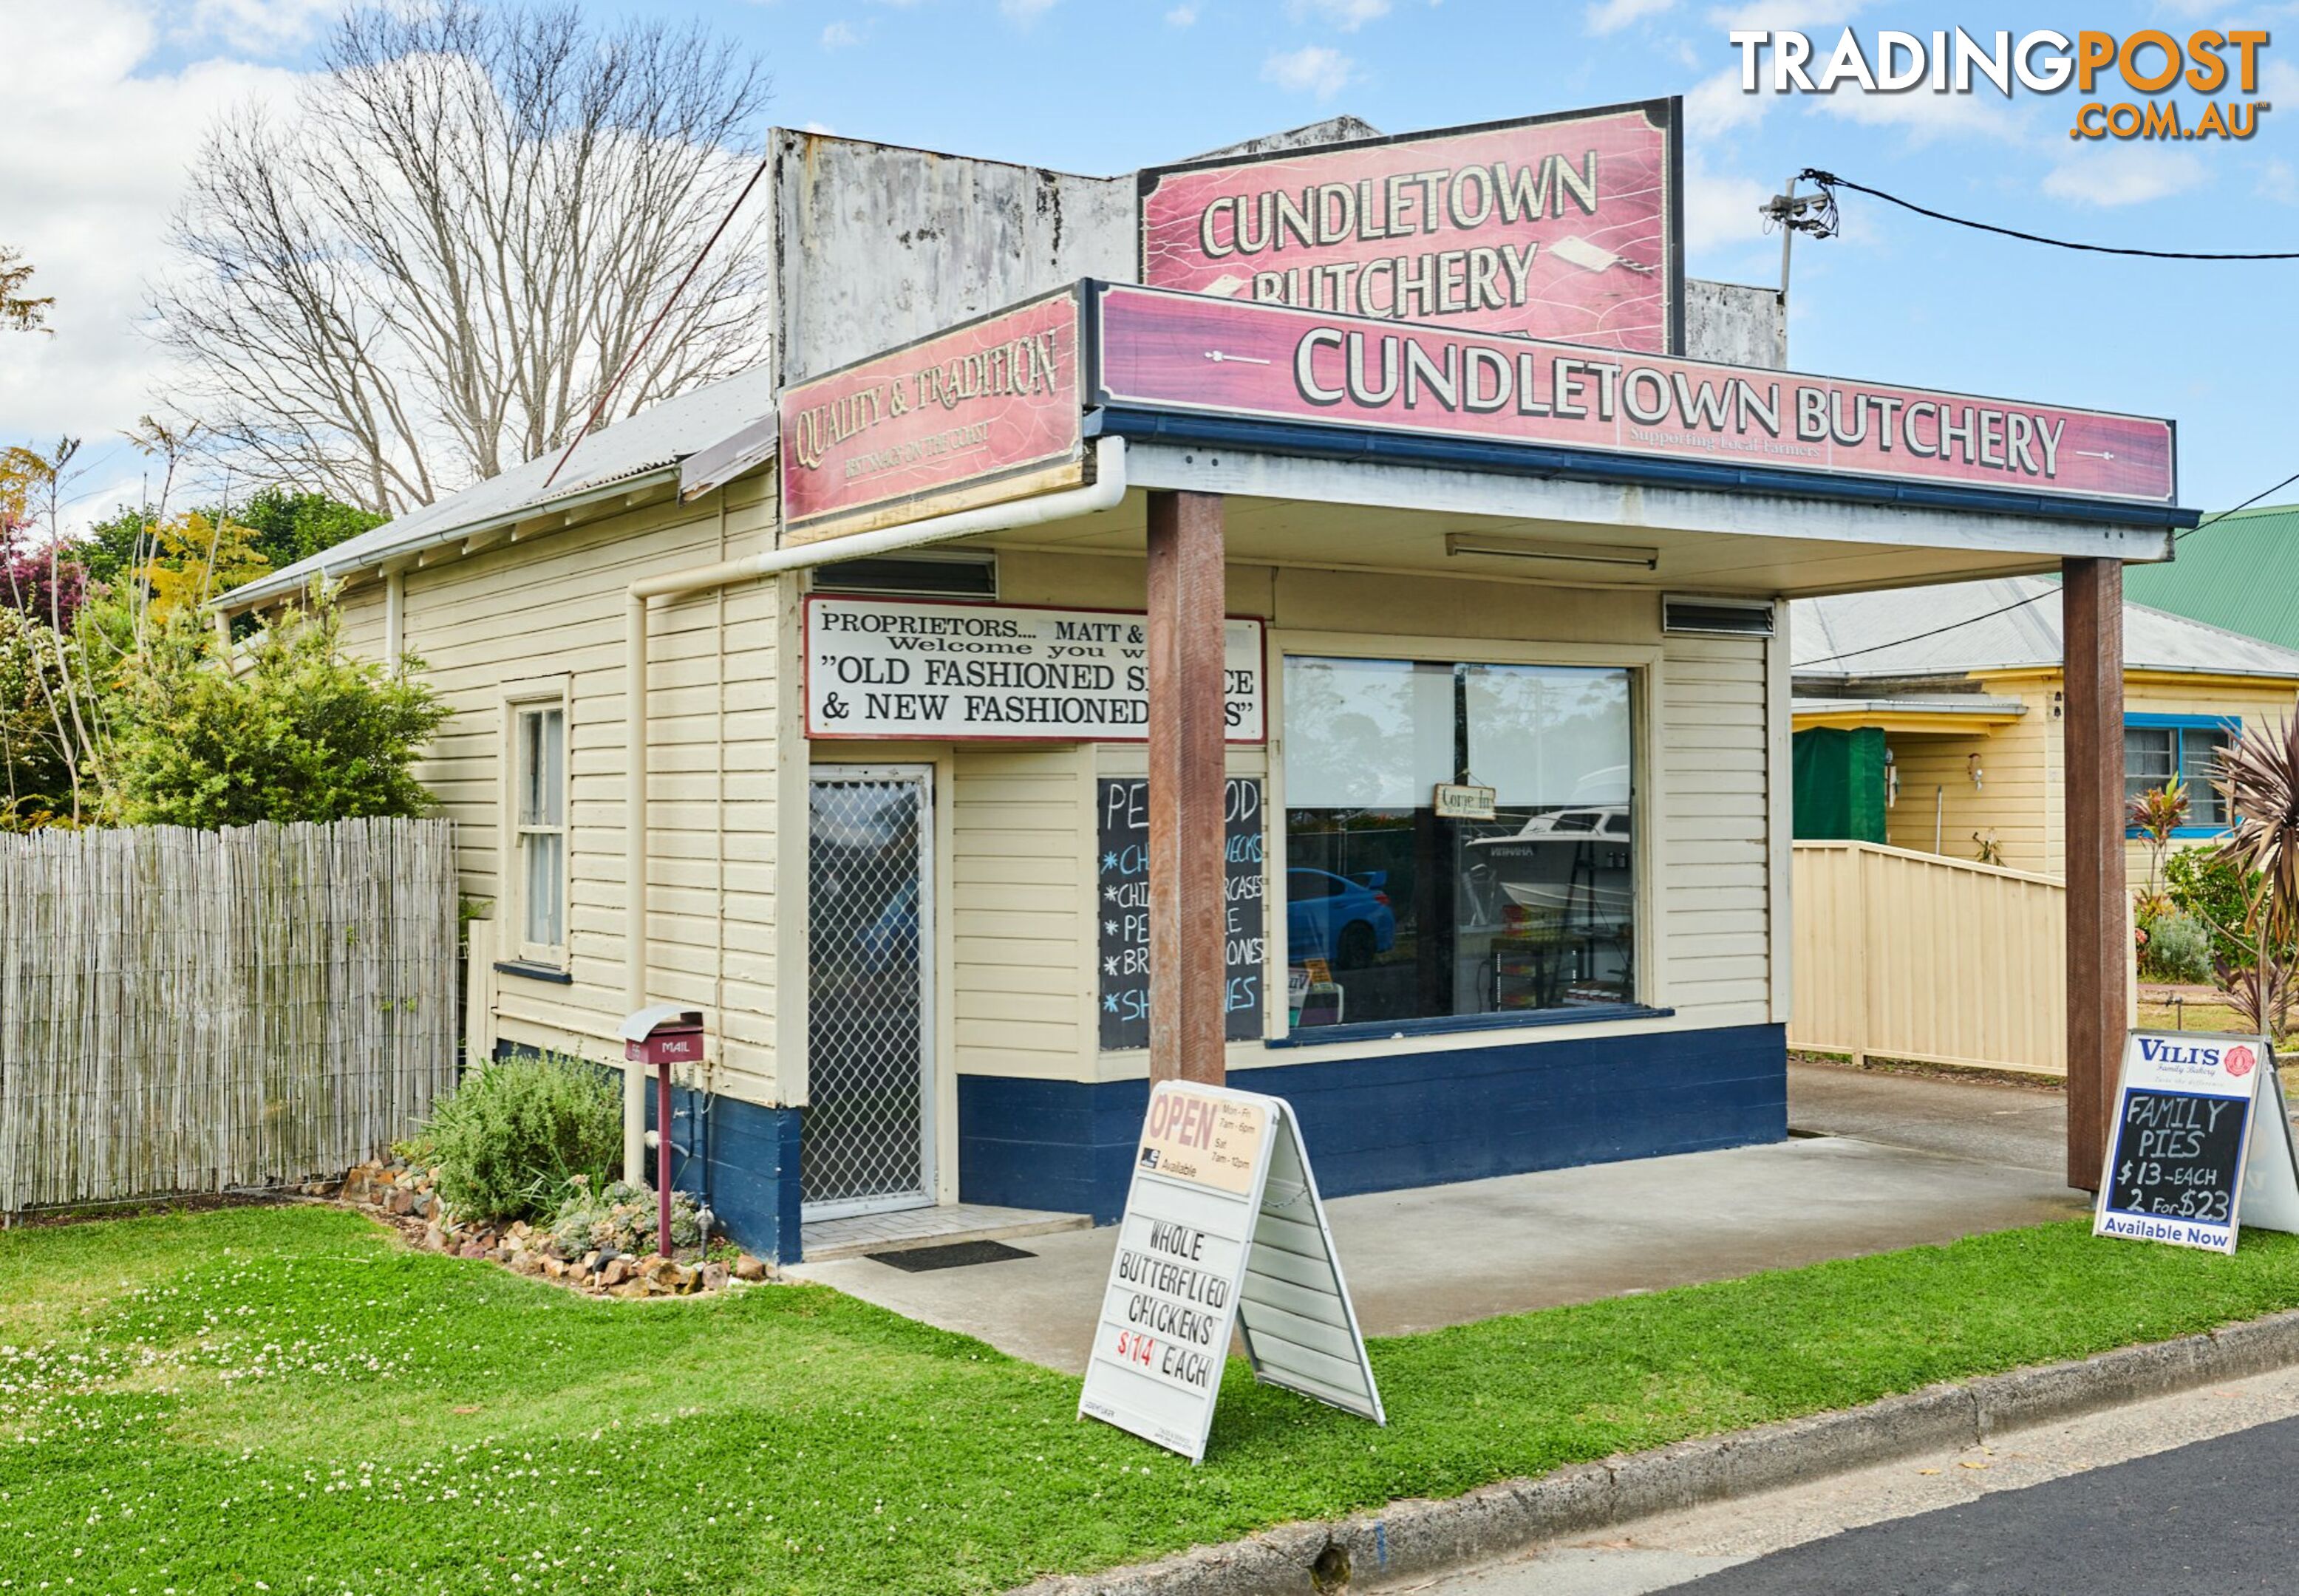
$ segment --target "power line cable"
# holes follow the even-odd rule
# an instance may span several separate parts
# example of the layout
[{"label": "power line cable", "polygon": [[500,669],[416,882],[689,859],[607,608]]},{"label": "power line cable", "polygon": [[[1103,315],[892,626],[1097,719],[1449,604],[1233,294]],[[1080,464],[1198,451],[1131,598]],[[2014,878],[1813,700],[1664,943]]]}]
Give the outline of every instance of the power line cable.
[{"label": "power line cable", "polygon": [[2194,527],[2185,529],[2175,534],[2175,543],[2209,525],[2249,508],[2272,494],[2295,483],[2299,483],[2299,472],[2295,472],[2276,484],[2227,510],[2214,513],[2210,519]]},{"label": "power line cable", "polygon": [[601,392],[585,422],[569,441],[538,493],[547,492],[583,440],[590,434],[618,389],[635,366],[675,305],[772,162],[771,150],[762,159],[668,297],[620,368]]},{"label": "power line cable", "polygon": [[[1838,662],[1921,641],[2031,605],[2059,591],[2055,586],[1996,609],[1946,624],[1911,636],[1814,659],[1797,662],[1797,669]],[[2176,533],[2174,542],[2255,504],[2284,488],[2299,482],[2299,472],[2295,472],[2225,511],[2217,512],[2211,520]]]},{"label": "power line cable", "polygon": [[2231,252],[2171,251],[2101,244],[2060,239],[1953,215],[1818,169],[1806,168],[1799,175],[1799,180],[1813,180],[1830,196],[1828,212],[1819,220],[1790,225],[1824,237],[1835,230],[1833,190],[1839,187],[1861,193],[1932,219],[2018,240],[2079,252],[2162,260],[2227,261],[2299,260],[2299,252]]},{"label": "power line cable", "polygon": [[2031,605],[2058,591],[2056,588],[2026,597],[1996,609],[1962,619],[1910,636],[1820,658],[1796,662],[1794,669],[1802,669],[1894,649],[1943,634]]}]

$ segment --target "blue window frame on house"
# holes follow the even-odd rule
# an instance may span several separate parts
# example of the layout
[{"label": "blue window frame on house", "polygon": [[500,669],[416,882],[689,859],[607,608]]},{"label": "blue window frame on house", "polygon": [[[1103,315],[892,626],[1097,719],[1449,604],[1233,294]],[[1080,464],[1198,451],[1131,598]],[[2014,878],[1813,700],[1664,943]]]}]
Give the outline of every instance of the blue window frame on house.
[{"label": "blue window frame on house", "polygon": [[2206,838],[2219,835],[2230,823],[2223,797],[2212,783],[2216,760],[2233,743],[2242,726],[2238,717],[2126,715],[2124,736],[2125,789],[2128,799],[2163,786],[2173,773],[2179,775],[2188,798],[2188,823],[2175,829],[2175,837]]}]

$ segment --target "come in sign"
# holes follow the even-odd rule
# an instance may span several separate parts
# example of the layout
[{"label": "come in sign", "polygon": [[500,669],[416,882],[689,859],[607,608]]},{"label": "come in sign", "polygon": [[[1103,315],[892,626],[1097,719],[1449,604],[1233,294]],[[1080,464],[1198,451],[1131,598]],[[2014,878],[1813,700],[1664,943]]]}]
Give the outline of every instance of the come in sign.
[{"label": "come in sign", "polygon": [[1296,1121],[1282,1099],[1189,1082],[1164,1081],[1152,1089],[1080,1402],[1079,1416],[1102,1419],[1197,1461],[1202,1459],[1232,1335],[1241,1333],[1257,1379],[1297,1391],[1382,1424],[1385,1418]]}]

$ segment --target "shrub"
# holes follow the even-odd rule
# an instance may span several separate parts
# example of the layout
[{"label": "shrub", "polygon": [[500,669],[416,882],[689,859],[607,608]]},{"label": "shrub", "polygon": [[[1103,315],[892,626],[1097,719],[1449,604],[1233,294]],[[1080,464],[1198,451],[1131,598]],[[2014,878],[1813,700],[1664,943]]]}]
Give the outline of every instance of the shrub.
[{"label": "shrub", "polygon": [[2211,936],[2202,923],[2193,918],[2177,912],[2154,917],[2145,923],[2146,940],[2141,955],[2142,973],[2152,980],[2192,983],[2208,982],[2212,979]]},{"label": "shrub", "polygon": [[493,1221],[537,1218],[554,1212],[578,1180],[597,1191],[621,1162],[622,1110],[618,1088],[603,1071],[582,1060],[555,1054],[492,1061],[469,1072],[453,1093],[438,1104],[426,1132],[436,1160],[439,1194],[457,1219]]},{"label": "shrub", "polygon": [[[2164,879],[2170,901],[2179,913],[2201,923],[2210,937],[2212,957],[2236,970],[2248,970],[2256,960],[2251,904],[2260,887],[2260,877],[2220,856],[2214,848],[2196,848],[2171,851],[2164,864]],[[2279,948],[2271,950],[2282,962],[2291,960],[2294,951],[2287,939]]]},{"label": "shrub", "polygon": [[[652,1188],[618,1180],[601,1187],[583,1181],[561,1206],[549,1230],[552,1248],[563,1259],[577,1260],[591,1250],[610,1248],[620,1253],[652,1252],[658,1239],[659,1209],[657,1195]],[[688,1194],[673,1190],[671,1237],[675,1247],[694,1247],[702,1240],[696,1204]]]},{"label": "shrub", "polygon": [[[343,649],[341,616],[323,597],[311,612],[295,611],[253,637],[230,669],[206,621],[188,612],[152,627],[116,700],[108,767],[114,817],[125,824],[176,824],[204,829],[253,823],[423,815],[436,806],[411,767],[450,712],[429,688],[377,662],[353,658]],[[421,664],[411,657],[403,662],[410,674]]]}]

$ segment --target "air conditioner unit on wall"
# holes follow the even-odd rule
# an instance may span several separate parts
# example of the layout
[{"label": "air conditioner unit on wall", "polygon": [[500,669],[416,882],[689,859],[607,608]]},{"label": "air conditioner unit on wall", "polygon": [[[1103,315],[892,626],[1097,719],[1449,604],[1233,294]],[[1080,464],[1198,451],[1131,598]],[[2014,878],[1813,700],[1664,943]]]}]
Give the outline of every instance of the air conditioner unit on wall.
[{"label": "air conditioner unit on wall", "polygon": [[1664,595],[1663,600],[1663,628],[1664,633],[1771,637],[1775,633],[1775,603],[1771,600],[1687,595]]}]

